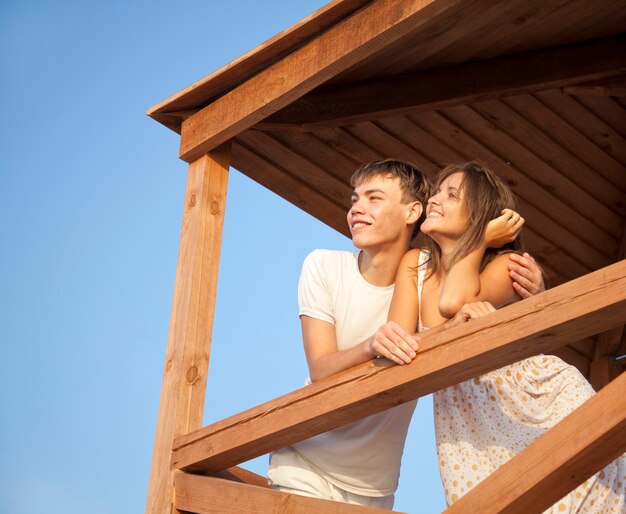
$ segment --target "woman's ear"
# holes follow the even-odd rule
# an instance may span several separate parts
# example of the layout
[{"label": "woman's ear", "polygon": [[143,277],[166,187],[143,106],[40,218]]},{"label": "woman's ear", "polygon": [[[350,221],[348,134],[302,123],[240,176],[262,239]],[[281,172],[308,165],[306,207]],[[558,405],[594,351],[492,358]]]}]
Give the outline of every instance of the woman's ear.
[{"label": "woman's ear", "polygon": [[411,224],[416,223],[419,219],[423,211],[422,203],[418,201],[414,201],[408,205],[407,213],[406,218],[407,224]]}]

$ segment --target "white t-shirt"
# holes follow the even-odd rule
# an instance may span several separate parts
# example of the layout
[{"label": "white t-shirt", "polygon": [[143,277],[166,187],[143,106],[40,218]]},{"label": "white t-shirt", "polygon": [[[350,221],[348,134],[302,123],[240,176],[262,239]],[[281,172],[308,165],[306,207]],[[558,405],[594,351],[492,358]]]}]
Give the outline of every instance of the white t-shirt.
[{"label": "white t-shirt", "polygon": [[[293,448],[327,480],[345,491],[368,496],[388,496],[396,491],[400,470],[400,464],[410,420],[416,405],[415,400],[295,444]],[[356,345],[375,333],[386,321],[394,286],[379,287],[369,284],[362,276],[358,268],[358,252],[315,250],[304,260],[298,291],[300,314],[325,321],[335,325],[338,349],[343,350]]]}]

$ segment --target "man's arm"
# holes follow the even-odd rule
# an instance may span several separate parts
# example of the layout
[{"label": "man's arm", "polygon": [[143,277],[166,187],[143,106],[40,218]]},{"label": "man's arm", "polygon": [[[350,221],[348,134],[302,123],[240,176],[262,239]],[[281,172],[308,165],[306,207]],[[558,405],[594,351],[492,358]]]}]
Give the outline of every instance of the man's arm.
[{"label": "man's arm", "polygon": [[513,281],[513,286],[517,294],[523,299],[527,298],[544,291],[545,286],[541,269],[537,264],[534,258],[526,252],[522,255],[514,253],[509,254],[510,261],[508,267],[509,271],[509,275]]},{"label": "man's arm", "polygon": [[309,369],[310,378],[313,382],[339,372],[376,357],[382,356],[398,364],[410,363],[416,354],[417,348],[416,337],[412,336],[396,323],[389,322],[382,326],[375,334],[349,349],[338,351],[337,346],[335,328],[333,324],[307,316],[302,315],[301,318],[304,347]]}]

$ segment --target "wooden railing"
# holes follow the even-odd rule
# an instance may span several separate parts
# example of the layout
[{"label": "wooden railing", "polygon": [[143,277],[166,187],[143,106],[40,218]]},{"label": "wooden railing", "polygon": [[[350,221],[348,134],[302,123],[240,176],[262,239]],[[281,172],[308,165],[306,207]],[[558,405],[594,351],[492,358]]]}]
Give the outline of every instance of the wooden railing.
[{"label": "wooden railing", "polygon": [[[283,505],[281,512],[352,512],[364,508],[288,495],[257,486],[260,480],[240,475],[239,481],[257,484],[238,483],[220,478],[192,475],[188,473],[214,474],[255,457],[501,367],[529,356],[547,352],[571,341],[609,330],[626,322],[626,259],[617,263],[471,322],[448,330],[433,330],[423,335],[420,354],[410,366],[393,366],[382,359],[365,363],[226,419],[175,439],[172,454],[172,469],[184,470],[176,478],[176,508],[193,512],[273,512],[275,505]],[[528,505],[547,507],[626,450],[626,375],[625,373],[449,508],[448,512],[527,512]],[[545,460],[546,448],[550,448],[551,459]],[[510,487],[513,473],[516,477],[515,487]],[[516,480],[521,468],[525,479]]]}]

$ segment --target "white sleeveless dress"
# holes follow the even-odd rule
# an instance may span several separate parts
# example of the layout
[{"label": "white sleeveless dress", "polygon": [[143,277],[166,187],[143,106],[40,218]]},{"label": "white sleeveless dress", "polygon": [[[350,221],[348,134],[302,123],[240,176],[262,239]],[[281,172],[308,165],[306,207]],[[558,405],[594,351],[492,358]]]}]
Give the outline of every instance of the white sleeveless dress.
[{"label": "white sleeveless dress", "polygon": [[[440,473],[448,506],[452,504],[498,468],[591,397],[594,393],[592,387],[577,369],[554,356],[540,354],[434,393],[434,417]],[[626,453],[552,506],[546,513],[584,513],[625,514]],[[418,277],[418,293],[420,300],[426,268],[427,253],[422,251],[419,258]],[[426,330],[419,315],[419,331]]]}]

